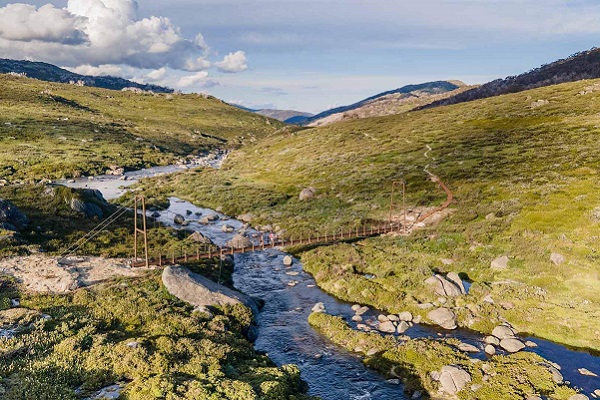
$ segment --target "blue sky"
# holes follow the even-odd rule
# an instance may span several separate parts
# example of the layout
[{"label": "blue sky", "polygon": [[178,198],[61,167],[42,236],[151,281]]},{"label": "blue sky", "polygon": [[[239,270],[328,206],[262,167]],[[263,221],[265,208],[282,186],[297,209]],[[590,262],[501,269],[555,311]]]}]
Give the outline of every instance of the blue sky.
[{"label": "blue sky", "polygon": [[[37,57],[84,72],[86,68],[74,64],[89,65],[89,72],[118,71],[123,75],[141,80],[177,86],[183,90],[208,92],[225,100],[251,107],[271,107],[316,112],[338,105],[348,104],[377,93],[409,84],[442,79],[459,79],[472,84],[520,73],[579,51],[600,45],[600,2],[548,0],[544,1],[488,0],[421,1],[383,0],[176,0],[162,1],[139,0],[135,19],[140,21],[153,16],[166,17],[182,38],[166,58],[157,58],[152,51],[132,58],[107,58],[101,53],[105,47],[74,53],[79,56],[56,55],[57,51],[45,52],[30,44],[14,43],[15,37],[22,41],[23,35],[8,36],[14,42],[2,41],[2,26],[0,26],[0,55]],[[207,65],[193,68],[182,67],[188,59],[191,43],[200,32],[206,44],[202,51]],[[133,0],[71,0],[70,11],[77,13],[76,3],[103,2],[108,6]],[[67,1],[50,1],[57,8],[67,7]],[[28,4],[40,6],[49,1],[24,0]],[[83,29],[86,34],[103,28],[99,25]],[[94,17],[88,12],[81,14],[88,18]],[[23,34],[29,40],[39,38]],[[28,54],[34,48],[36,54]]]}]

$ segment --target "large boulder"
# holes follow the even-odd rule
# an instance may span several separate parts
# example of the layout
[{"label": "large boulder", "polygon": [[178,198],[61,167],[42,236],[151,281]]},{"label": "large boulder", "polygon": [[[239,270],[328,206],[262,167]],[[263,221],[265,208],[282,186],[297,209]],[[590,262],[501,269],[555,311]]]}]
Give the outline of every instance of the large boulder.
[{"label": "large boulder", "polygon": [[461,289],[455,284],[446,279],[441,275],[437,274],[425,280],[425,283],[431,286],[437,295],[444,296],[454,297],[462,295]]},{"label": "large boulder", "polygon": [[0,199],[0,223],[4,223],[9,224],[19,230],[27,228],[29,221],[26,215],[21,212],[12,202],[6,200]]},{"label": "large boulder", "polygon": [[213,241],[209,238],[203,235],[202,233],[198,232],[194,232],[187,238],[190,240],[196,243],[205,244],[213,244]]},{"label": "large boulder", "polygon": [[500,347],[501,347],[506,351],[511,353],[515,353],[524,349],[526,345],[519,340],[514,338],[508,338],[506,339],[502,339],[500,342]]},{"label": "large boulder", "polygon": [[315,197],[316,193],[316,189],[312,187],[309,187],[302,190],[299,195],[299,200],[303,201],[312,199]]},{"label": "large boulder", "polygon": [[510,339],[515,338],[516,333],[513,328],[510,327],[506,325],[500,325],[496,327],[492,330],[492,335],[501,340],[504,339]]},{"label": "large boulder", "polygon": [[443,367],[439,376],[439,381],[441,390],[447,394],[454,395],[461,391],[471,380],[470,374],[464,370],[455,366],[449,365]]},{"label": "large boulder", "polygon": [[227,246],[232,248],[239,249],[240,249],[252,246],[252,242],[246,237],[240,234],[236,234],[228,243],[227,241]]},{"label": "large boulder", "polygon": [[232,305],[237,304],[243,304],[251,309],[256,314],[258,311],[258,306],[252,298],[241,293],[216,283],[198,274],[193,273],[186,268],[179,266],[169,266],[164,269],[162,276],[163,283],[169,292],[175,297],[196,307]]},{"label": "large boulder", "polygon": [[453,311],[443,307],[430,311],[427,316],[430,321],[435,324],[445,329],[455,329],[457,326],[456,320],[456,316]]},{"label": "large boulder", "polygon": [[448,281],[453,283],[458,287],[462,294],[466,294],[467,293],[462,280],[456,272],[450,272],[445,276]]}]

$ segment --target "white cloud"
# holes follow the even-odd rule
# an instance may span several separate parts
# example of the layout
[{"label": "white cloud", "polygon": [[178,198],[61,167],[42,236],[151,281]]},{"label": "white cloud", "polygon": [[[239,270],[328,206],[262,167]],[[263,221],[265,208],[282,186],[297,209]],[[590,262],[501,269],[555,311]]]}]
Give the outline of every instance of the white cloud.
[{"label": "white cloud", "polygon": [[145,76],[147,80],[156,82],[162,80],[165,76],[168,70],[164,67],[153,71],[149,73]]},{"label": "white cloud", "polygon": [[66,8],[62,9],[49,4],[38,8],[32,5],[22,4],[11,4],[0,8],[0,56],[12,58],[31,58],[73,68],[84,66],[99,68],[108,65],[124,65],[139,69],[159,70],[163,68],[196,72],[208,69],[212,64],[206,59],[209,49],[201,34],[190,40],[186,39],[178,28],[168,18],[155,16],[141,19],[137,16],[138,3],[133,0],[69,0]]},{"label": "white cloud", "polygon": [[241,51],[234,52],[236,53],[231,53],[224,57],[223,61],[214,64],[219,68],[220,71],[228,73],[235,73],[242,72],[248,69],[247,60],[245,52]]},{"label": "white cloud", "polygon": [[6,7],[0,8],[0,38],[12,41],[20,41],[24,42],[37,41],[67,44],[77,44],[84,43],[87,39],[86,35],[81,29],[85,22],[84,18],[74,15],[67,11],[62,9],[58,9],[49,4],[43,6],[38,9],[34,6],[23,4],[8,4]]},{"label": "white cloud", "polygon": [[66,68],[75,73],[83,75],[96,76],[121,76],[123,73],[123,67],[116,65],[106,65],[94,66],[87,65],[83,65],[73,68]]},{"label": "white cloud", "polygon": [[195,87],[196,88],[208,88],[220,85],[217,81],[208,78],[209,76],[208,72],[204,71],[201,71],[195,74],[182,77],[175,85],[177,87],[182,89],[187,88]]}]

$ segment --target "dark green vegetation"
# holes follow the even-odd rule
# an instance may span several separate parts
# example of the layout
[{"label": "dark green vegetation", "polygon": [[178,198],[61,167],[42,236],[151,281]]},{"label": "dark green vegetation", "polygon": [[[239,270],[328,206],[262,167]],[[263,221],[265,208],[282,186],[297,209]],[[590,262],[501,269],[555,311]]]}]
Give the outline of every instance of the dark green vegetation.
[{"label": "dark green vegetation", "polygon": [[156,165],[164,165],[191,154],[200,154],[211,149],[234,148],[273,133],[283,126],[280,122],[239,110],[216,99],[194,94],[187,95],[165,94],[140,94],[45,82],[0,74],[0,180],[34,180],[102,174],[112,165],[133,169]]},{"label": "dark green vegetation", "polygon": [[[453,190],[456,199],[452,214],[438,225],[406,238],[373,239],[348,252],[347,244],[304,255],[306,269],[316,273],[318,281],[336,296],[388,308],[393,307],[392,298],[406,299],[407,308],[416,303],[412,297],[421,285],[420,279],[434,271],[455,271],[477,283],[472,294],[466,297],[467,304],[457,304],[459,315],[470,302],[479,305],[471,313],[505,317],[519,330],[573,346],[599,349],[600,335],[597,325],[600,300],[598,231],[600,227],[600,196],[598,192],[600,161],[600,80],[563,84],[468,103],[393,116],[358,120],[264,139],[234,153],[220,172],[198,170],[148,181],[144,187],[148,194],[176,195],[210,207],[222,206],[226,214],[255,213],[254,224],[278,224],[294,236],[357,226],[367,221],[386,221],[391,181],[404,178],[408,181],[408,205],[440,204],[445,197],[422,170],[427,166]],[[490,270],[490,262],[502,254],[510,257],[507,270]],[[301,202],[297,195],[308,185],[316,188],[316,199]],[[373,295],[358,297],[356,287],[377,287]],[[565,262],[557,266],[549,260],[552,252],[563,254]],[[496,304],[482,304],[484,295],[491,294]],[[476,323],[472,326],[487,331],[490,324]],[[499,302],[513,302],[514,308],[504,309]],[[366,279],[364,272],[375,274],[375,280]],[[444,265],[442,259],[453,259],[453,265]],[[426,158],[427,144],[432,148]],[[460,318],[466,324],[470,317]]]},{"label": "dark green vegetation", "polygon": [[[526,352],[509,355],[500,355],[475,363],[465,354],[454,347],[461,343],[454,339],[444,340],[418,339],[401,342],[391,336],[382,337],[379,333],[365,333],[352,330],[341,318],[328,315],[324,313],[313,313],[309,318],[310,324],[328,339],[350,351],[365,355],[369,351],[375,355],[365,357],[364,363],[391,378],[402,378],[407,391],[412,392],[419,390],[432,394],[437,393],[439,387],[437,382],[433,381],[430,372],[439,371],[445,366],[453,365],[461,368],[471,376],[471,382],[467,384],[466,388],[458,393],[458,398],[465,399],[496,400],[496,399],[517,400],[526,398],[530,395],[543,395],[555,399],[567,399],[575,393],[572,389],[555,383],[544,359],[535,354]],[[472,390],[472,385],[478,385],[478,390]],[[439,395],[435,398],[445,398]]]},{"label": "dark green vegetation", "polygon": [[[72,189],[61,186],[35,185],[20,185],[14,186],[0,187],[0,198],[12,201],[30,220],[29,226],[18,234],[7,232],[8,237],[0,239],[0,255],[22,255],[42,250],[51,254],[59,254],[68,248],[95,227],[105,218],[117,210],[116,206],[101,201],[89,191]],[[133,246],[133,211],[128,211],[107,229],[102,231],[92,240],[83,246],[77,253],[81,254],[111,257],[131,257]],[[151,257],[170,256],[174,253],[178,256],[185,250],[189,254],[195,254],[199,245],[188,238],[191,233],[183,229],[179,231],[156,224],[150,220],[148,239],[152,252]],[[78,202],[97,205],[103,214],[103,219],[96,216],[88,216],[73,209],[72,205]],[[132,202],[130,198],[126,207],[132,207]],[[0,237],[5,236],[0,231]]]},{"label": "dark green vegetation", "polygon": [[90,86],[114,90],[121,90],[125,88],[136,88],[147,91],[151,91],[159,93],[172,93],[173,89],[163,87],[149,84],[141,84],[121,78],[109,76],[87,76],[74,73],[47,63],[21,60],[0,59],[0,73],[7,74],[7,73],[24,74],[28,77],[44,81],[60,83],[82,83],[86,86]]},{"label": "dark green vegetation", "polygon": [[[36,295],[18,292],[18,287],[9,279],[0,277],[0,327],[18,330],[14,338],[0,341],[0,398],[7,400],[32,400],[81,399],[103,387],[119,382],[128,383],[119,398],[134,400],[161,399],[303,399],[303,389],[296,366],[275,367],[266,356],[255,353],[250,342],[243,337],[251,322],[251,312],[242,306],[213,309],[215,316],[211,318],[205,313],[193,312],[192,308],[168,294],[160,282],[160,274],[153,272],[142,278],[122,279],[67,295]],[[196,271],[211,276],[216,266],[207,263]],[[20,297],[22,308],[8,309],[9,298]]]}]

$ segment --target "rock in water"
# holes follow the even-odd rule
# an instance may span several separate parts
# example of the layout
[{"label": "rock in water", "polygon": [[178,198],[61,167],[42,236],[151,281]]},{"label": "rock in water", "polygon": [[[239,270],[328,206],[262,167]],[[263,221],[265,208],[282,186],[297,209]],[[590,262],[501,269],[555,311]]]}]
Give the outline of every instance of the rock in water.
[{"label": "rock in water", "polygon": [[230,247],[238,249],[244,248],[252,246],[252,242],[246,237],[242,235],[238,234],[233,237],[231,241],[227,242],[227,246]]},{"label": "rock in water", "polygon": [[491,262],[491,269],[496,270],[503,270],[507,269],[508,265],[509,258],[506,256],[502,256],[497,258]]},{"label": "rock in water", "polygon": [[201,233],[199,232],[195,232],[189,236],[188,239],[192,241],[197,243],[208,244],[213,244],[212,240]]},{"label": "rock in water", "polygon": [[500,346],[505,350],[508,352],[513,353],[523,350],[525,346],[520,340],[512,338],[507,338],[509,339],[502,339],[500,342]]},{"label": "rock in water", "polygon": [[181,266],[169,266],[164,269],[162,276],[163,283],[169,292],[174,296],[196,307],[213,305],[222,306],[228,304],[243,304],[250,308],[255,314],[258,313],[258,307],[253,299],[241,293],[218,284],[198,274],[196,274]]},{"label": "rock in water", "polygon": [[491,344],[487,344],[489,345],[486,345],[484,350],[486,354],[490,355],[494,355],[496,352],[495,348]]},{"label": "rock in water", "polygon": [[574,395],[570,397],[569,396],[569,400],[589,400],[589,397],[583,394],[579,393]]},{"label": "rock in water", "polygon": [[182,225],[185,221],[185,220],[184,216],[180,214],[176,214],[174,217],[174,220],[173,220],[175,224]]},{"label": "rock in water", "polygon": [[324,304],[321,302],[319,302],[314,305],[311,310],[313,312],[325,312],[326,310]]},{"label": "rock in water", "polygon": [[461,343],[458,345],[458,349],[462,351],[472,353],[476,353],[480,352],[479,348],[476,347],[476,346],[466,343]]},{"label": "rock in water", "polygon": [[382,332],[388,333],[392,333],[396,332],[396,328],[392,322],[388,320],[389,321],[381,322],[379,325],[377,329]]},{"label": "rock in water", "polygon": [[410,326],[408,324],[406,321],[402,321],[398,324],[397,328],[397,332],[400,334],[402,334],[408,330]]},{"label": "rock in water", "polygon": [[399,316],[400,321],[411,322],[413,319],[413,317],[411,313],[407,311],[406,311],[399,313],[398,318]]},{"label": "rock in water", "polygon": [[299,195],[299,200],[303,201],[308,200],[309,200],[315,197],[316,193],[316,191],[313,187],[309,187],[302,190]]},{"label": "rock in water", "polygon": [[581,375],[593,377],[597,377],[599,376],[595,373],[585,368],[579,368],[578,371]]},{"label": "rock in water", "polygon": [[492,335],[501,340],[504,339],[508,339],[515,338],[516,332],[510,327],[505,325],[502,325],[495,327],[492,332]]},{"label": "rock in water", "polygon": [[293,265],[293,258],[291,256],[287,255],[283,258],[283,263],[285,266],[289,266]]},{"label": "rock in water", "polygon": [[469,373],[462,369],[458,367],[449,365],[442,368],[439,378],[440,385],[442,390],[450,395],[454,395],[461,391],[465,387],[467,383],[471,382],[471,377]]},{"label": "rock in water", "polygon": [[427,317],[435,324],[445,329],[454,329],[457,327],[455,314],[450,310],[446,308],[438,308],[428,313]]},{"label": "rock in water", "polygon": [[230,233],[234,232],[235,228],[232,226],[227,224],[223,224],[225,225],[222,225],[221,231],[225,233]]}]

